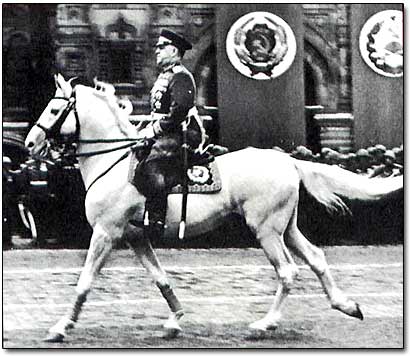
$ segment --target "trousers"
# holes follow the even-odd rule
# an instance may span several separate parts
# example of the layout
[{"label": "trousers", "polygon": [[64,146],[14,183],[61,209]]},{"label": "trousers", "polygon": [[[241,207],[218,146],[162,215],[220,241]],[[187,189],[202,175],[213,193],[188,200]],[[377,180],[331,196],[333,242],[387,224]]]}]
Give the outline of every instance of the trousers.
[{"label": "trousers", "polygon": [[[185,174],[183,167],[181,146],[182,144],[182,137],[180,133],[175,132],[153,139],[147,150],[138,156],[139,162],[136,168],[134,180],[134,184],[137,188],[146,198],[145,209],[148,213],[151,229],[159,229],[155,233],[162,233],[165,222],[167,207],[167,201],[168,195],[173,187],[182,181],[183,174]],[[196,127],[194,121],[192,127],[188,128],[187,140],[189,147],[196,148],[201,142],[201,131]]]},{"label": "trousers", "polygon": [[167,157],[167,158],[148,160],[144,160],[138,164],[139,166],[136,172],[136,184],[137,188],[146,198],[145,208],[148,213],[150,224],[156,224],[158,223],[165,224],[165,220],[167,207],[167,198],[172,188],[181,181],[182,173],[183,172],[180,157]]}]

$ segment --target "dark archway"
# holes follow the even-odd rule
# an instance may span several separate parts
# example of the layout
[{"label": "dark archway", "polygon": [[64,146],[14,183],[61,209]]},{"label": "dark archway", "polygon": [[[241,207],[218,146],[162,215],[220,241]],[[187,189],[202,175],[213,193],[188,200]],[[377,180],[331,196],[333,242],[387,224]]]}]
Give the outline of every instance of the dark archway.
[{"label": "dark archway", "polygon": [[34,122],[42,111],[47,103],[55,88],[52,76],[52,68],[54,64],[54,51],[49,22],[55,14],[55,5],[37,5],[30,5],[26,10],[26,17],[24,26],[17,21],[16,17],[25,15],[18,11],[18,7],[11,6],[4,16],[9,16],[6,22],[19,24],[7,34],[3,44],[3,119],[11,121],[25,121]]},{"label": "dark archway", "polygon": [[206,106],[217,107],[218,103],[217,96],[218,96],[217,83],[217,73],[216,52],[216,48],[213,43],[203,54],[198,63],[197,68],[195,74],[195,78],[197,85],[197,97],[198,105],[202,106]]},{"label": "dark archway", "polygon": [[28,111],[32,97],[33,85],[33,80],[31,77],[33,73],[32,56],[29,37],[27,33],[18,31],[12,34],[9,38],[3,50],[3,110],[7,111],[8,108],[16,110],[18,108],[21,113]]},{"label": "dark archway", "polygon": [[307,61],[304,61],[304,72],[305,94],[305,105],[308,106],[314,106],[320,104],[318,103],[317,90],[317,85],[314,73],[310,65]]},{"label": "dark archway", "polygon": [[216,47],[213,42],[204,52],[198,62],[194,75],[197,86],[197,105],[201,115],[207,115],[211,116],[213,120],[210,122],[204,122],[207,133],[210,138],[210,142],[217,143],[219,139],[218,103],[218,88],[216,52]]}]

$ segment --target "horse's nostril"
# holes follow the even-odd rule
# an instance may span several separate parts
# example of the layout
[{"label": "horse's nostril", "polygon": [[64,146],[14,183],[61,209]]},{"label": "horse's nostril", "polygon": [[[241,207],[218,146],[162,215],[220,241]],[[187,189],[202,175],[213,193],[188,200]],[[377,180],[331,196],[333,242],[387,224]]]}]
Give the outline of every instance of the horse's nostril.
[{"label": "horse's nostril", "polygon": [[27,145],[28,148],[32,148],[34,146],[34,142],[29,142]]}]

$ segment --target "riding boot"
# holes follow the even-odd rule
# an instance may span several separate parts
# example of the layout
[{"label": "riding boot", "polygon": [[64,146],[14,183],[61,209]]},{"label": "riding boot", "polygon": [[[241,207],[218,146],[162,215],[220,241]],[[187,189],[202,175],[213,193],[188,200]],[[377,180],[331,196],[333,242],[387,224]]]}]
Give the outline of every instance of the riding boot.
[{"label": "riding boot", "polygon": [[145,209],[145,217],[148,213],[148,217],[147,221],[144,217],[144,235],[148,238],[152,237],[157,239],[162,238],[164,234],[166,213],[167,207],[167,195],[156,195],[155,197],[151,197],[146,200]]},{"label": "riding boot", "polygon": [[153,239],[160,239],[163,237],[164,233],[164,223],[160,221],[153,222],[151,221],[150,220],[149,225],[144,225],[144,238],[146,238],[150,240]]}]

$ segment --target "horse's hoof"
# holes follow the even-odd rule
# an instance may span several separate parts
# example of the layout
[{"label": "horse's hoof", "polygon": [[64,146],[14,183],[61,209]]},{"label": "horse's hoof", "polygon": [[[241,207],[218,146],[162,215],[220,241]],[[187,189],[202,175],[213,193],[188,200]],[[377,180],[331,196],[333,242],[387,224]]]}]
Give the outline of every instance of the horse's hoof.
[{"label": "horse's hoof", "polygon": [[262,331],[274,330],[278,327],[275,325],[267,325],[265,322],[261,321],[256,321],[251,324],[249,324],[249,328],[253,330]]},{"label": "horse's hoof", "polygon": [[173,313],[171,313],[171,314],[167,321],[165,322],[164,327],[165,329],[172,330],[182,331],[182,329],[179,324],[179,321],[183,318],[184,314],[184,313],[181,309],[180,311]]},{"label": "horse's hoof", "polygon": [[43,341],[52,343],[52,342],[56,343],[63,342],[65,336],[59,333],[49,333],[45,339]]},{"label": "horse's hoof", "polygon": [[351,301],[347,302],[349,303],[339,304],[333,304],[332,307],[333,309],[338,310],[344,313],[349,316],[357,318],[361,320],[365,319],[364,318],[358,303]]},{"label": "horse's hoof", "polygon": [[278,327],[278,325],[274,324],[276,325],[268,325],[266,328],[266,330],[271,331],[273,331],[277,329]]},{"label": "horse's hoof", "polygon": [[263,320],[259,320],[254,322],[249,325],[249,328],[254,330],[263,331],[267,331],[276,330],[277,328],[277,324],[270,324]]},{"label": "horse's hoof", "polygon": [[170,331],[174,330],[178,331],[182,331],[182,329],[179,324],[175,319],[169,319],[164,325],[164,327],[165,329]]},{"label": "horse's hoof", "polygon": [[184,314],[182,310],[178,312],[174,313],[173,312],[163,326],[165,330],[165,338],[173,338],[177,337],[182,330],[181,326],[179,324],[179,320],[181,320]]},{"label": "horse's hoof", "polygon": [[172,339],[178,337],[178,336],[182,330],[181,328],[177,329],[165,329],[165,332],[164,337],[167,339]]},{"label": "horse's hoof", "polygon": [[361,320],[365,319],[364,318],[364,317],[361,311],[360,307],[358,303],[356,303],[356,309],[352,314],[352,316],[357,318]]},{"label": "horse's hoof", "polygon": [[267,331],[267,330],[266,326],[261,324],[257,322],[253,322],[255,323],[251,323],[249,326],[250,329],[260,331]]}]

